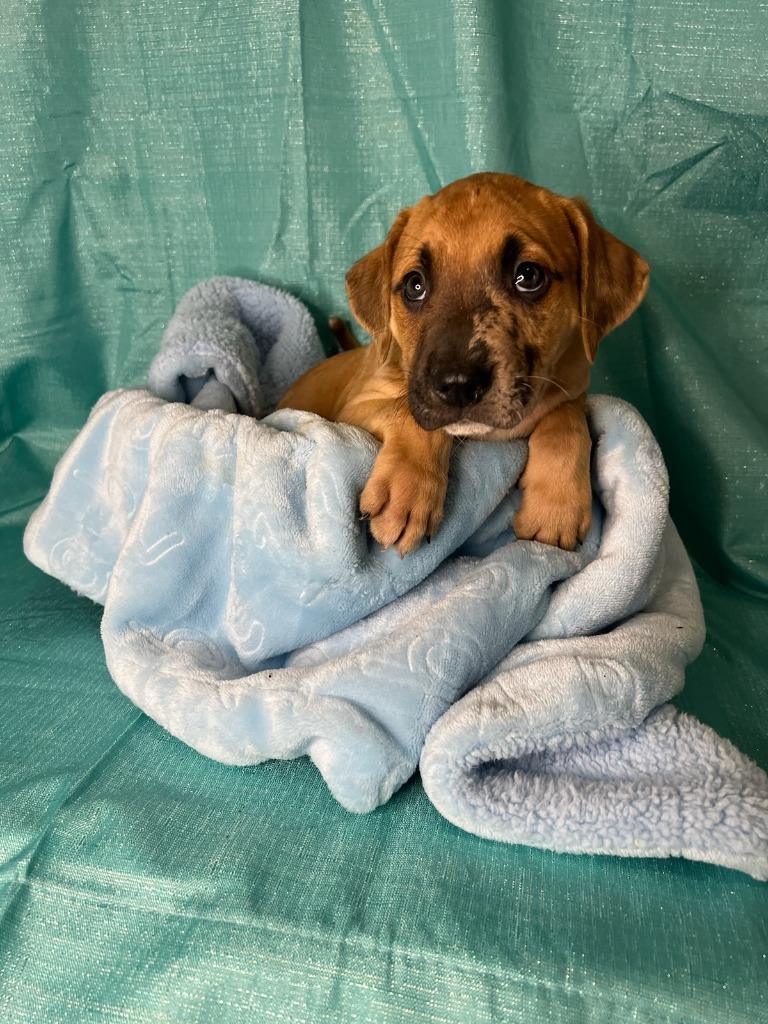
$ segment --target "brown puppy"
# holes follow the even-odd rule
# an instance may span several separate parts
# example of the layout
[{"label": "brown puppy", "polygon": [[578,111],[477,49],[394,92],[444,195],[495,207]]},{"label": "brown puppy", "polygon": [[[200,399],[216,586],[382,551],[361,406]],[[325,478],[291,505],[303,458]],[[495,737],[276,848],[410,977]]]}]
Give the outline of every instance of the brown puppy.
[{"label": "brown puppy", "polygon": [[309,371],[289,389],[280,404],[367,429],[383,444],[359,504],[374,537],[385,548],[394,544],[403,556],[436,531],[442,517],[451,447],[456,436],[497,440],[528,437],[529,459],[519,484],[524,494],[513,524],[517,536],[571,549],[586,536],[591,519],[590,440],[583,408],[589,373],[600,339],[634,312],[646,290],[650,268],[636,252],[597,225],[584,199],[566,199],[511,175],[486,173],[463,178],[399,213],[385,241],[351,267],[346,280],[351,310],[373,339],[371,345],[340,353]]}]

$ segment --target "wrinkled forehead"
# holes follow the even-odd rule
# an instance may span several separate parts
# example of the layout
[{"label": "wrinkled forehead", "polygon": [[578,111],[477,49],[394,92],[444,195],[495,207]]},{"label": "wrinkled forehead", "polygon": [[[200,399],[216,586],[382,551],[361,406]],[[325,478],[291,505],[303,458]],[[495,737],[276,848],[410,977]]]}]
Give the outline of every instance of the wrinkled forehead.
[{"label": "wrinkled forehead", "polygon": [[396,277],[416,267],[470,274],[489,272],[512,253],[517,260],[532,260],[564,275],[577,271],[578,251],[561,199],[546,190],[521,182],[519,187],[498,188],[491,185],[474,185],[458,182],[420,201],[414,206],[396,249],[393,268]]}]

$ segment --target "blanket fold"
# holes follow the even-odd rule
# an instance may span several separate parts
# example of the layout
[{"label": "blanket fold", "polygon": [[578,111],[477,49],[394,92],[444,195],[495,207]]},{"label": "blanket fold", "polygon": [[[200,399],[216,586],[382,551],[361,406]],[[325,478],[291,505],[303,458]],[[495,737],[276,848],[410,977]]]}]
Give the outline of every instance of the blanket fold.
[{"label": "blanket fold", "polygon": [[[292,319],[269,319],[276,290],[229,277],[198,285],[178,306],[150,378],[160,396],[138,389],[104,395],[56,471],[49,494],[26,528],[25,549],[32,562],[104,606],[102,633],[108,667],[121,690],[165,728],[206,755],[234,765],[309,755],[336,798],[351,811],[369,811],[384,802],[420,767],[426,791],[438,810],[459,826],[487,837],[574,852],[689,856],[768,877],[768,776],[708,729],[665,704],[683,685],[684,669],[703,645],[703,618],[692,568],[667,512],[667,481],[662,456],[646,424],[628,404],[601,396],[588,400],[596,513],[590,535],[575,553],[515,539],[511,526],[527,445],[468,442],[454,449],[444,523],[433,539],[405,559],[377,547],[358,515],[357,501],[379,447],[366,432],[287,409],[258,420],[232,409],[268,410],[291,379],[317,360],[318,344],[312,323],[289,303]],[[240,361],[218,357],[233,335],[243,341]],[[246,366],[244,322],[258,352]]]},{"label": "blanket fold", "polygon": [[701,645],[700,625],[689,615],[697,587],[681,541],[670,521],[664,538],[665,568],[654,595],[645,608],[603,635],[527,642],[517,646],[476,689],[452,706],[427,735],[420,766],[426,792],[441,813],[460,827],[485,837],[558,850],[640,856],[680,856],[732,866],[766,878],[768,842],[768,781],[764,773],[728,743],[690,717],[663,703],[682,688],[685,665]]},{"label": "blanket fold", "polygon": [[235,277],[220,276],[199,283],[183,297],[163,336],[160,349],[149,369],[149,386],[154,393],[172,402],[184,402],[203,410],[215,408],[260,417],[271,411],[297,375],[297,365],[308,369],[323,359],[324,352],[312,318],[305,306],[292,296],[280,290]]}]

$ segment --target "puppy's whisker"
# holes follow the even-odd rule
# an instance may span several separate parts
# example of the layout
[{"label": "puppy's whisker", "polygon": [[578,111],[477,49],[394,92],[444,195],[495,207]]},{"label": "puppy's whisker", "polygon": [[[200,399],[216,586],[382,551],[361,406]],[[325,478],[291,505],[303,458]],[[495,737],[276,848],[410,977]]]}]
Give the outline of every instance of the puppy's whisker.
[{"label": "puppy's whisker", "polygon": [[554,379],[542,376],[533,375],[529,375],[529,379],[533,379],[540,380],[553,385],[558,388],[569,398],[571,397],[570,393],[559,383]]},{"label": "puppy's whisker", "polygon": [[408,402],[408,393],[406,389],[393,399],[393,405],[395,413],[410,413],[410,408]]}]

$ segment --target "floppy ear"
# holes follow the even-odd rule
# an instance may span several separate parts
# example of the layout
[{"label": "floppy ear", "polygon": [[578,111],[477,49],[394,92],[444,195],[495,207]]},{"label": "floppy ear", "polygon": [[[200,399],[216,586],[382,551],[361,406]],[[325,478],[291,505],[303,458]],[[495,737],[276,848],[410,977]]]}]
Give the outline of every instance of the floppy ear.
[{"label": "floppy ear", "polygon": [[583,344],[590,363],[594,362],[598,344],[601,338],[627,319],[640,303],[647,289],[650,269],[645,260],[634,250],[598,225],[587,202],[580,196],[566,202],[565,210],[578,246],[580,259],[580,309]]},{"label": "floppy ear", "polygon": [[410,215],[410,208],[400,210],[385,241],[356,262],[346,275],[346,288],[351,310],[362,327],[372,336],[383,335],[380,339],[382,361],[387,359],[391,338],[387,330],[390,318],[391,282],[392,259],[398,242]]}]

